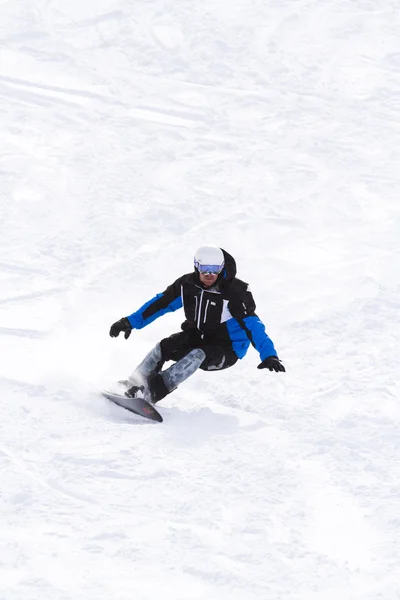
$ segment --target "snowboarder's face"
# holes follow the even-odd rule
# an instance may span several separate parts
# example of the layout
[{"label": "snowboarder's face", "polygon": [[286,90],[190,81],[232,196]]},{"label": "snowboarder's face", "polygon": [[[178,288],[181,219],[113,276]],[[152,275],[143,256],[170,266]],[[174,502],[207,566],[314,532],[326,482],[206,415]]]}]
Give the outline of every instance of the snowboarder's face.
[{"label": "snowboarder's face", "polygon": [[210,286],[214,285],[217,280],[218,276],[218,274],[207,274],[199,273],[199,276],[201,283],[207,287],[212,287]]}]

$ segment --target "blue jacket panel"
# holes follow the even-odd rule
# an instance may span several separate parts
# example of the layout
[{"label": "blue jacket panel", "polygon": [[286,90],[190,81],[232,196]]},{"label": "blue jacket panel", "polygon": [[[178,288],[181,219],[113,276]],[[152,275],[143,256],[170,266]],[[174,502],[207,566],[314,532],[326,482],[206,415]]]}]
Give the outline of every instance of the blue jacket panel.
[{"label": "blue jacket panel", "polygon": [[233,349],[240,360],[245,356],[250,345],[250,341],[244,329],[240,326],[238,320],[232,318],[226,321],[226,325]]},{"label": "blue jacket panel", "polygon": [[[141,329],[154,321],[161,316],[168,312],[173,312],[180,308],[183,306],[181,296],[177,297],[165,305],[165,297],[162,293],[157,295],[147,302],[139,309],[127,317],[133,329]],[[157,307],[159,304],[159,308],[154,311],[147,317],[147,309]]]},{"label": "blue jacket panel", "polygon": [[251,342],[260,355],[261,361],[270,356],[277,355],[273,342],[266,333],[264,325],[257,315],[253,315],[245,318],[244,321],[246,328],[251,332]]}]

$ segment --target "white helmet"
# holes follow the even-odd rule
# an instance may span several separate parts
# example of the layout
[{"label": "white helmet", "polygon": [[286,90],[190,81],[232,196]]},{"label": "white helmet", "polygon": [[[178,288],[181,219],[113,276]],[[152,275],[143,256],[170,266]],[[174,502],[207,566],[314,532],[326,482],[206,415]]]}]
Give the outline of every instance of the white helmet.
[{"label": "white helmet", "polygon": [[201,273],[208,273],[217,274],[221,273],[224,267],[224,255],[222,251],[219,247],[211,246],[204,246],[199,248],[196,252],[194,256],[194,264],[195,268]]}]

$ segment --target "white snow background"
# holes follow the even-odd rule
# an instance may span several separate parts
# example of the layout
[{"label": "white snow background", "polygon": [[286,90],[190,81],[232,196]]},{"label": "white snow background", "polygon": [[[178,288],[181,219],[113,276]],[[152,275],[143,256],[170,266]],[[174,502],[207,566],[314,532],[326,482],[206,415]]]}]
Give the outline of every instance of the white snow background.
[{"label": "white snow background", "polygon": [[[400,173],[400,13],[398,0],[1,0],[0,13],[0,600],[394,600],[400,598],[400,326],[399,195]],[[109,338],[110,324],[135,310],[191,267],[196,246],[218,244],[236,257],[239,277],[250,283],[259,314],[286,367],[286,375],[256,369],[260,358],[253,348],[234,368],[218,373],[198,372],[159,405],[164,424],[142,420],[107,402],[98,390],[127,375],[156,341],[180,329],[183,311],[165,316],[126,340]]]}]

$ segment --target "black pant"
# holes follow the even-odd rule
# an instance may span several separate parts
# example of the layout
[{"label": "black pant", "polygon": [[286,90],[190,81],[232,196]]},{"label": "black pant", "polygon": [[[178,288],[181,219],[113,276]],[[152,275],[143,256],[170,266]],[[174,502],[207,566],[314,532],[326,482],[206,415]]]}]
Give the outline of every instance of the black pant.
[{"label": "black pant", "polygon": [[232,366],[237,362],[238,358],[230,346],[224,345],[218,342],[213,344],[208,341],[204,342],[199,333],[195,330],[191,330],[173,334],[167,338],[164,338],[160,343],[163,360],[167,361],[171,360],[176,362],[185,356],[191,350],[195,348],[200,348],[205,352],[206,357],[199,368],[206,371],[220,370],[228,368]]}]

